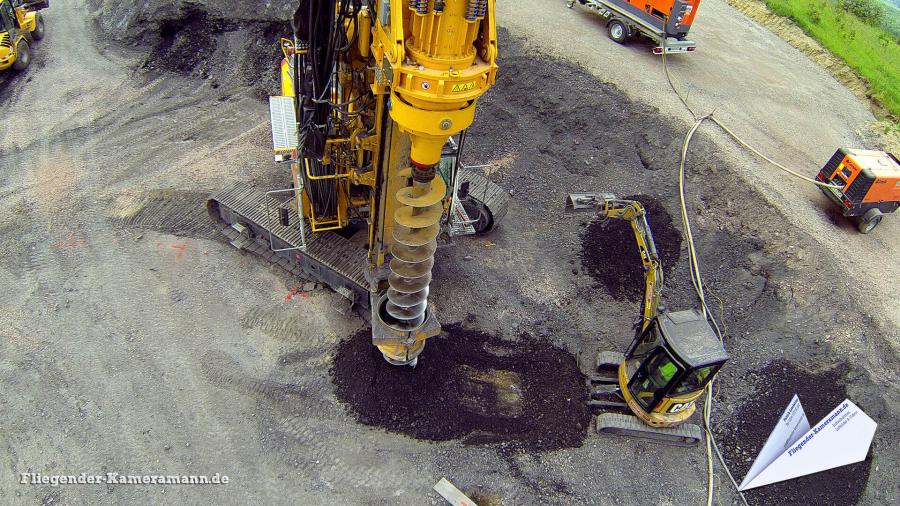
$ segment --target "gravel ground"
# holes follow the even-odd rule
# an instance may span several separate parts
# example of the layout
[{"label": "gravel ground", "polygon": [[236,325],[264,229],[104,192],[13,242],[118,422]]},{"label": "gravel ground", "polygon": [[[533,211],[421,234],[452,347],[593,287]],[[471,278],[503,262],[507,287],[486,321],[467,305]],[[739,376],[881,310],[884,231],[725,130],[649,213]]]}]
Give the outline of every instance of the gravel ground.
[{"label": "gravel ground", "polygon": [[[47,11],[48,36],[35,53],[35,66],[22,76],[0,76],[0,108],[6,120],[0,134],[0,278],[4,339],[0,341],[1,498],[15,504],[226,503],[439,504],[430,487],[443,476],[488,504],[692,504],[706,501],[706,459],[702,448],[681,450],[587,434],[581,447],[543,451],[523,445],[425,441],[357,422],[353,409],[339,399],[330,373],[342,343],[364,328],[363,320],[333,313],[330,294],[235,250],[209,232],[198,197],[237,180],[267,188],[284,187],[287,177],[269,163],[267,110],[256,87],[266,76],[210,64],[200,70],[160,66],[153,30],[139,49],[99,41],[86,2],[74,0]],[[640,47],[620,48],[606,41],[594,17],[550,3],[523,2],[499,4],[503,33],[502,80],[483,102],[470,138],[469,162],[492,162],[491,176],[513,191],[511,213],[496,234],[439,250],[432,301],[442,320],[511,343],[548,341],[573,356],[585,374],[598,350],[625,348],[640,303],[614,297],[583,268],[583,236],[591,216],[573,217],[561,212],[566,191],[593,190],[651,197],[676,217],[674,165],[686,122],[661,81],[661,69]],[[812,419],[848,396],[880,423],[874,449],[859,471],[829,474],[827,480],[848,480],[833,502],[894,505],[898,500],[896,328],[896,220],[886,220],[875,236],[862,238],[826,216],[818,193],[762,173],[712,131],[700,133],[691,152],[689,198],[707,283],[727,324],[732,361],[722,373],[714,423],[732,468],[744,470],[760,439],[745,430],[747,417],[780,412],[791,386],[771,364],[784,364]],[[720,3],[707,1],[696,33],[704,50],[674,66],[681,76],[694,65],[711,81],[734,84],[722,107],[757,140],[812,168],[835,147],[855,139],[854,129],[869,119],[865,108],[809,62]],[[20,485],[19,472],[54,474],[100,473],[227,474],[230,485],[205,487]],[[256,19],[210,8],[207,19],[228,21],[212,45],[228,40],[250,45],[277,13],[275,6]],[[694,305],[683,253],[667,279],[664,304],[672,310]],[[750,36],[754,81],[722,71],[742,53],[724,53],[728,32]],[[785,483],[777,490],[802,505],[824,477]],[[717,501],[729,505],[737,500],[717,470]],[[763,488],[748,497],[757,504],[784,503]],[[808,132],[797,146],[787,147],[779,133]],[[836,383],[816,396],[803,394],[822,381]],[[624,270],[641,267],[619,256],[608,259]],[[165,24],[150,5],[142,22]],[[113,17],[101,21],[101,30],[124,26]],[[880,277],[863,277],[878,259]],[[92,3],[94,8],[118,8],[116,2]],[[849,243],[838,256],[836,236]]]},{"label": "gravel ground", "polygon": [[[747,18],[721,0],[704,0],[690,34],[698,44],[698,51],[688,56],[669,59],[671,74],[694,108],[702,113],[712,112],[730,128],[774,158],[808,176],[814,176],[839,146],[877,148],[880,141],[869,128],[875,120],[867,105],[797,49]],[[831,204],[817,189],[773,169],[747,153],[715,128],[707,125],[719,151],[735,169],[730,176],[762,191],[765,206],[776,207],[788,223],[813,235],[834,256],[854,259],[846,264],[847,275],[858,286],[876,285],[877,289],[858,292],[862,303],[873,308],[873,316],[900,326],[900,313],[893,302],[900,299],[900,285],[892,281],[900,275],[900,220],[884,221],[878,235],[860,237],[851,223],[831,218]],[[604,82],[612,83],[634,100],[654,106],[665,116],[687,123],[692,120],[667,85],[659,57],[650,54],[651,44],[634,43],[622,48],[607,38],[602,18],[585,9],[566,9],[563,1],[545,0],[498,1],[497,10],[501,25],[526,40],[527,47],[580,66]],[[895,333],[890,345],[896,348],[900,343]]]}]

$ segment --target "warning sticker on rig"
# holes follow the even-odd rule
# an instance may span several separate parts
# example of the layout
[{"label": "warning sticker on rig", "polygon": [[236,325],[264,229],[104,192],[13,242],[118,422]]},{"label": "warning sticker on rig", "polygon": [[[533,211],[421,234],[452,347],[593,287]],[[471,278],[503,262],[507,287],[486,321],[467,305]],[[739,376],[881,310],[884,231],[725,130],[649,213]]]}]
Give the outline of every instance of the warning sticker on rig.
[{"label": "warning sticker on rig", "polygon": [[475,81],[472,82],[455,84],[452,88],[452,92],[455,93],[463,92],[473,90],[475,87]]}]

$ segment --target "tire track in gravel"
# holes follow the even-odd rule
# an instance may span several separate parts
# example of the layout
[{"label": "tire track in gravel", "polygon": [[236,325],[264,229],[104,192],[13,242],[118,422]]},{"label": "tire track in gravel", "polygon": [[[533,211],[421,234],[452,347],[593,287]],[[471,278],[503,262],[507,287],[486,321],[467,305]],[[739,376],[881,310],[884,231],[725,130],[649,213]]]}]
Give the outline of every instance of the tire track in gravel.
[{"label": "tire track in gravel", "polygon": [[215,229],[206,209],[206,201],[211,192],[176,190],[153,190],[135,198],[141,203],[131,205],[126,208],[113,211],[114,220],[119,226],[151,230],[181,236],[208,239],[218,239],[224,241],[223,236]]},{"label": "tire track in gravel", "polygon": [[[344,407],[337,402],[327,371],[322,362],[321,350],[299,352],[283,357],[275,371],[263,380],[242,373],[240,364],[233,358],[218,352],[207,353],[202,359],[202,370],[207,379],[217,386],[238,391],[255,399],[260,416],[259,427],[262,446],[274,451],[291,464],[308,470],[304,475],[313,490],[334,490],[367,488],[372,492],[386,495],[408,483],[401,472],[380,461],[379,452],[397,450],[390,444],[392,440],[374,431],[363,430],[354,434],[354,449],[344,450],[341,442],[346,437],[345,430],[340,427],[346,418]],[[282,378],[291,378],[290,383]]]}]

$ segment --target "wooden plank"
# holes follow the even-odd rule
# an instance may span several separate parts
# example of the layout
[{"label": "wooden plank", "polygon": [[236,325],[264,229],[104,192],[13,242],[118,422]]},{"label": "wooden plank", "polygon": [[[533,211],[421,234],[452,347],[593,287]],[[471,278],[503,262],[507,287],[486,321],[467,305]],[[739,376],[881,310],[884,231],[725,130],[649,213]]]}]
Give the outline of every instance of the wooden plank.
[{"label": "wooden plank", "polygon": [[476,506],[478,505],[464,494],[445,478],[443,478],[432,488],[449,503],[455,506]]}]

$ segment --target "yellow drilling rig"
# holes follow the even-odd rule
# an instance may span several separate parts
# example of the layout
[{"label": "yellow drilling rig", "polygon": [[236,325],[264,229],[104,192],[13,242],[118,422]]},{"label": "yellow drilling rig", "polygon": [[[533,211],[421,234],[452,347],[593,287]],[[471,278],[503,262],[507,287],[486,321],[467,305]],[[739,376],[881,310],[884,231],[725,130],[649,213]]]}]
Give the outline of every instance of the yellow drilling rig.
[{"label": "yellow drilling rig", "polygon": [[460,162],[467,129],[473,122],[477,101],[497,80],[497,37],[493,0],[301,0],[293,18],[293,38],[282,39],[281,95],[270,98],[275,161],[289,165],[293,187],[263,192],[245,184],[229,187],[209,200],[207,209],[220,230],[238,247],[259,254],[298,274],[314,277],[344,296],[348,304],[370,310],[373,342],[391,364],[414,366],[428,339],[441,331],[428,297],[437,247],[460,235],[489,232],[505,214],[509,194]]},{"label": "yellow drilling rig", "polygon": [[[293,18],[294,37],[282,40],[281,95],[269,97],[275,161],[290,167],[292,188],[261,191],[248,184],[235,184],[209,199],[207,208],[220,231],[237,247],[262,256],[299,275],[316,277],[344,298],[346,310],[355,305],[371,317],[372,341],[391,365],[415,365],[427,341],[441,330],[428,298],[437,247],[455,236],[490,232],[505,215],[509,194],[460,162],[468,128],[473,122],[477,101],[497,80],[497,38],[493,0],[324,0],[301,0]],[[647,275],[642,323],[628,353],[601,353],[597,368],[612,374],[596,380],[591,407],[632,412],[635,416],[601,413],[596,426],[603,433],[643,437],[672,444],[694,444],[702,437],[698,426],[680,426],[695,410],[694,403],[728,357],[703,314],[693,311],[666,312],[658,310],[662,271],[642,205],[601,193],[571,194],[567,206],[571,211],[590,211],[631,222]]]}]

